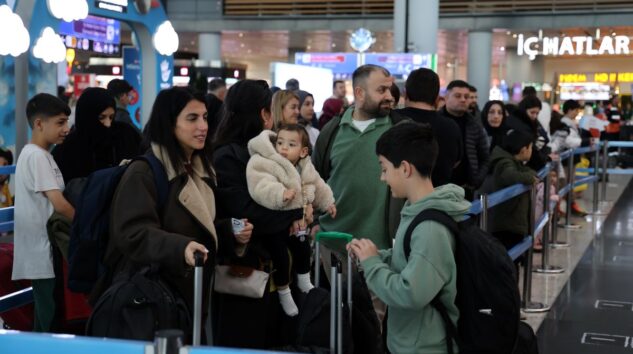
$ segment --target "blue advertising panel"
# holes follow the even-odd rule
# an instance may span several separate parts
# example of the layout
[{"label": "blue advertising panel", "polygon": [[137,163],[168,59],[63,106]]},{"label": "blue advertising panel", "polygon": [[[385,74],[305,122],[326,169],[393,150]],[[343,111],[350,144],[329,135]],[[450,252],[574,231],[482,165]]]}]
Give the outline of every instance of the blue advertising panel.
[{"label": "blue advertising panel", "polygon": [[424,67],[436,70],[436,56],[432,54],[404,53],[378,53],[374,54],[364,54],[364,64],[372,64],[381,66],[389,70],[392,75],[400,77],[408,75],[413,70]]},{"label": "blue advertising panel", "polygon": [[126,47],[123,48],[123,78],[135,89],[129,94],[132,95],[130,102],[127,108],[134,123],[141,130],[141,91],[141,73],[140,52],[134,47]]},{"label": "blue advertising panel", "polygon": [[351,78],[351,75],[358,66],[358,54],[354,53],[304,53],[300,52],[295,54],[295,64],[330,69],[334,75],[334,79],[342,79]]},{"label": "blue advertising panel", "polygon": [[59,28],[59,33],[63,35],[69,35],[77,38],[86,39],[109,44],[119,44],[121,39],[120,28],[121,26],[118,20],[111,19],[94,16],[89,16],[85,19],[71,22],[60,21]]}]

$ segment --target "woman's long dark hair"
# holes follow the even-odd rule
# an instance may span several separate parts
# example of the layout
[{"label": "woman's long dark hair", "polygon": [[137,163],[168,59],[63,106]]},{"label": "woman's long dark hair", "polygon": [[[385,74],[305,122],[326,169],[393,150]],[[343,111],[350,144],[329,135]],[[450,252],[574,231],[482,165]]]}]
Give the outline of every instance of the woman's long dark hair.
[{"label": "woman's long dark hair", "polygon": [[[507,124],[508,115],[507,114],[506,108],[503,102],[498,100],[493,100],[487,102],[484,106],[481,112],[481,117],[482,123],[487,133],[491,138],[490,150],[492,150],[495,146],[500,145],[504,138],[508,129]],[[497,105],[501,108],[502,116],[502,120],[500,126],[495,128],[490,125],[488,121],[488,116],[489,112],[493,105]]]},{"label": "woman's long dark hair", "polygon": [[518,104],[518,109],[515,113],[518,118],[530,126],[535,137],[538,135],[538,120],[532,120],[528,115],[526,110],[537,107],[540,109],[542,108],[542,104],[540,100],[535,96],[527,96]]},{"label": "woman's long dark hair", "polygon": [[266,82],[262,80],[242,80],[231,86],[226,95],[221,116],[221,120],[214,139],[214,147],[218,147],[226,144],[235,143],[245,146],[249,140],[257,136],[264,128],[261,113],[262,108],[270,113],[271,106],[272,94]]},{"label": "woman's long dark hair", "polygon": [[[156,143],[165,149],[175,171],[179,173],[185,170],[184,166],[187,159],[184,151],[176,137],[175,130],[178,116],[189,102],[195,100],[205,104],[205,98],[203,94],[192,92],[189,88],[175,87],[160,91],[153,105],[149,120],[144,131],[145,139],[151,143]],[[212,177],[214,177],[209,157],[212,155],[211,138],[211,134],[208,132],[205,142],[204,148],[200,150],[194,150],[193,155],[201,158],[205,171]]]}]

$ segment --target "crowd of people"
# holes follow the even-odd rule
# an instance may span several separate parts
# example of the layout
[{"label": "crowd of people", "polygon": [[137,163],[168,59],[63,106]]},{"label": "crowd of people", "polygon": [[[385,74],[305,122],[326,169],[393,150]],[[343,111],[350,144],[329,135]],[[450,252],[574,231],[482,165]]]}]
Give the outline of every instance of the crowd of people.
[{"label": "crowd of people", "polygon": [[[299,81],[289,80],[286,89],[270,88],[264,80],[242,80],[227,88],[222,80],[211,80],[207,95],[176,87],[161,91],[156,98],[148,122],[141,133],[125,110],[132,87],[123,80],[112,80],[107,89],[89,88],[78,98],[73,128],[68,127],[69,106],[55,96],[39,93],[29,101],[25,111],[33,133],[30,143],[20,152],[15,177],[15,257],[12,278],[32,280],[35,304],[35,331],[54,331],[54,273],[46,223],[54,211],[72,220],[76,211],[63,194],[66,184],[144,153],[154,155],[163,165],[170,185],[166,203],[161,206],[150,167],[142,161],[131,162],[113,196],[106,264],[114,273],[151,263],[159,263],[163,279],[172,286],[192,310],[194,251],[205,254],[204,317],[212,316],[214,345],[266,349],[286,344],[280,323],[302,311],[293,298],[292,287],[308,293],[314,286],[311,276],[311,237],[320,231],[341,231],[355,236],[348,248],[362,264],[378,321],[382,321],[388,307],[387,346],[391,352],[444,352],[447,340],[441,318],[434,314],[430,302],[439,292],[453,322],[457,323],[454,242],[448,229],[438,224],[423,223],[415,230],[411,243],[411,258],[405,258],[402,248],[403,232],[414,216],[424,209],[440,209],[458,221],[469,211],[470,203],[480,193],[489,193],[517,183],[536,184],[536,172],[565,149],[588,145],[602,134],[613,138],[621,116],[614,101],[601,112],[588,109],[579,126],[576,118],[583,107],[574,99],[564,102],[561,114],[555,110],[543,117],[543,104],[532,87],[526,87],[518,106],[490,100],[479,111],[477,89],[461,79],[450,82],[441,97],[439,76],[430,69],[416,69],[408,76],[402,94],[388,71],[380,66],[362,65],[352,74],[353,103],[347,101],[344,81],[335,81],[317,119],[313,94],[299,89]],[[211,278],[215,264],[233,264],[260,269],[269,267],[275,287],[267,288],[262,298],[254,299],[212,292]],[[509,249],[528,235],[529,197],[525,195],[496,207],[490,231]],[[244,227],[236,232],[230,219],[242,220]],[[12,157],[0,155],[0,162],[12,163]]]}]

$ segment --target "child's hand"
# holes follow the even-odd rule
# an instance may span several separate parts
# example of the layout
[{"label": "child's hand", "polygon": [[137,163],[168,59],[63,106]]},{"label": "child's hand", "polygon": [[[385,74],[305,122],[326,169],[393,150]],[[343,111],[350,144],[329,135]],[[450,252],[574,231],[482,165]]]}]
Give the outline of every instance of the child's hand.
[{"label": "child's hand", "polygon": [[287,202],[293,200],[296,195],[296,191],[295,191],[291,189],[288,189],[284,191],[283,196],[283,202]]},{"label": "child's hand", "polygon": [[368,258],[378,255],[378,251],[376,246],[371,240],[365,239],[353,239],[347,246],[347,250],[351,252],[361,261],[363,261]]},{"label": "child's hand", "polygon": [[327,213],[333,218],[337,217],[336,216],[337,210],[335,204],[333,204],[326,208]]}]

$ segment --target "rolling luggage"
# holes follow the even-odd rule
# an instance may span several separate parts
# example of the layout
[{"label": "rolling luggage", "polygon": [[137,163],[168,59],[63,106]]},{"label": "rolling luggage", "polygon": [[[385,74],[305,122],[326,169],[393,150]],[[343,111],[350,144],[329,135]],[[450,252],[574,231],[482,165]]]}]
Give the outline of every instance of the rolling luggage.
[{"label": "rolling luggage", "polygon": [[[319,232],[315,239],[315,259],[320,260],[320,244],[332,250],[330,274],[330,308],[329,325],[330,331],[329,349],[331,354],[353,353],[352,342],[352,311],[353,307],[352,296],[352,261],[347,261],[347,272],[346,291],[343,293],[343,261],[347,255],[346,245],[352,241],[352,235],[338,232]],[[311,333],[310,323],[319,323],[306,318],[309,309],[302,309],[304,313],[304,318],[299,317],[299,331],[298,335],[303,341],[302,345],[319,344],[306,342],[307,336]],[[315,261],[315,283],[317,287],[310,292],[316,292],[323,289],[318,288],[320,281],[320,262]],[[346,306],[343,302],[346,298]]]},{"label": "rolling luggage", "polygon": [[[13,261],[13,244],[9,243],[0,243],[0,298],[4,296],[29,287],[31,282],[26,280],[14,281],[11,280]],[[24,331],[32,331],[34,314],[33,304],[29,304],[0,314],[5,328]]]}]

